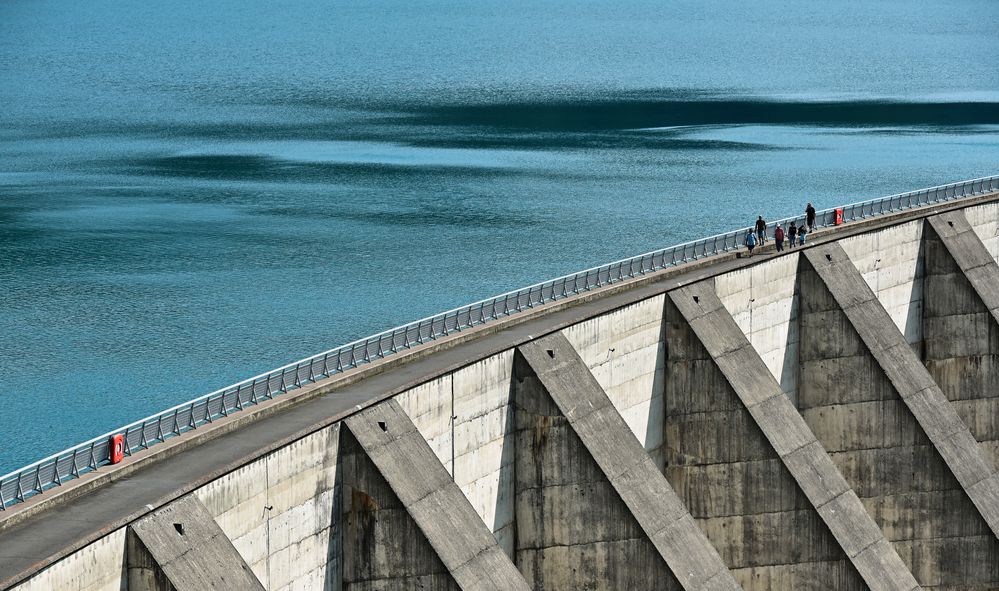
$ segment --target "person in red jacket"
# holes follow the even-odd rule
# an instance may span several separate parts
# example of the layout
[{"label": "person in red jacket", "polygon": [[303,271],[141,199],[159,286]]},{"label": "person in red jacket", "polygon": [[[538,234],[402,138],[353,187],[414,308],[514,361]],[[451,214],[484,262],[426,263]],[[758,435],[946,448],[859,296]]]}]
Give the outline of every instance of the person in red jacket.
[{"label": "person in red jacket", "polygon": [[781,224],[777,224],[774,233],[774,238],[777,252],[783,251],[783,247],[785,236],[783,228]]}]

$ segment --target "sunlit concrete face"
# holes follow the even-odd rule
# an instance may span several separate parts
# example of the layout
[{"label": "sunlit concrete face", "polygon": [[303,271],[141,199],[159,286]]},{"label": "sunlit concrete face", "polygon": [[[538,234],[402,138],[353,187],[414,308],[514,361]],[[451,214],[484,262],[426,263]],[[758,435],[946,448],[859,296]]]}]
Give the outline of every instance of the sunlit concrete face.
[{"label": "sunlit concrete face", "polygon": [[[998,366],[999,344],[999,206],[989,203],[872,230],[698,278],[546,333],[536,333],[514,347],[472,359],[218,477],[191,492],[232,546],[229,567],[243,563],[265,589],[371,589],[380,584],[438,589],[622,589],[990,588],[999,586]],[[130,588],[132,525],[112,532],[26,580],[18,589],[115,589]],[[169,577],[169,570],[147,557],[141,568]]]}]

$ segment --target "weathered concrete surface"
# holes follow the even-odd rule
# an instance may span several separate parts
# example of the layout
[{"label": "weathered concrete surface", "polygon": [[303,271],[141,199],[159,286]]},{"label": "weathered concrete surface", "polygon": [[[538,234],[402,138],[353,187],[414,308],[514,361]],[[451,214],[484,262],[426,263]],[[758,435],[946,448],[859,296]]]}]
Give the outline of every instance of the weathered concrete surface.
[{"label": "weathered concrete surface", "polygon": [[927,218],[926,247],[926,305],[924,317],[925,348],[924,363],[935,381],[979,443],[994,467],[999,465],[999,321],[999,267],[961,211]]},{"label": "weathered concrete surface", "polygon": [[126,552],[125,559],[126,575],[125,579],[128,591],[175,591],[175,587],[171,583],[165,572],[159,566],[156,560],[135,533],[129,528],[126,534]]},{"label": "weathered concrete surface", "polygon": [[[799,279],[801,294],[801,325],[799,406],[804,418],[922,586],[933,587],[953,585],[987,586],[997,583],[999,565],[998,543],[983,516],[989,512],[989,466],[972,438],[893,321],[841,247],[829,243],[805,251]],[[985,511],[975,509],[979,502]]]},{"label": "weathered concrete surface", "polygon": [[336,481],[339,424],[322,429],[279,449],[256,461],[225,475],[194,491],[262,583],[273,591],[307,588],[318,589],[338,589],[340,559],[338,515],[341,491]]},{"label": "weathered concrete surface", "polygon": [[566,328],[561,332],[569,340],[622,417],[662,472],[666,456],[663,448],[665,359],[665,329],[663,317],[663,296],[656,296]]},{"label": "weathered concrete surface", "polygon": [[797,398],[798,350],[798,312],[797,267],[798,251],[792,251],[786,255],[769,260],[747,268],[720,275],[715,278],[715,289],[719,298],[760,356],[787,396],[793,401]]},{"label": "weathered concrete surface", "polygon": [[[670,320],[669,371],[690,380],[666,391],[687,402],[684,414],[677,414],[679,462],[681,466],[702,461],[710,471],[714,464],[725,464],[726,470],[707,478],[694,472],[707,485],[696,491],[701,498],[722,500],[717,511],[736,501],[742,504],[731,511],[737,522],[751,519],[770,525],[713,531],[710,524],[705,528],[717,548],[722,543],[733,546],[752,560],[783,568],[793,589],[837,580],[837,588],[906,589],[919,587],[915,580],[868,515],[858,499],[719,298],[710,279],[669,293],[667,316]],[[723,482],[732,472],[741,478],[735,482]],[[684,466],[674,472],[690,478]],[[813,563],[823,563],[824,577]],[[756,532],[769,532],[773,538]]]},{"label": "weathered concrete surface", "polygon": [[[517,348],[518,352],[531,370],[522,374],[525,381],[530,380],[545,391],[601,471],[684,589],[688,591],[704,589],[740,589],[727,568],[664,477],[644,450],[601,386],[590,372],[573,346],[562,333],[554,333]],[[616,568],[628,570],[626,560]]]},{"label": "weathered concrete surface", "polygon": [[457,591],[459,587],[413,518],[349,429],[343,428],[340,434],[340,461],[344,495],[343,512],[338,518],[342,521],[343,564],[341,578],[343,591],[373,591],[380,588],[425,589],[432,591]]},{"label": "weathered concrete surface", "polygon": [[841,589],[862,589],[866,586],[741,402],[670,298],[666,302],[667,331],[666,388],[666,477],[738,580],[749,590],[753,579],[777,580],[780,584],[777,588],[794,589],[822,588],[824,580]]},{"label": "weathered concrete surface", "polygon": [[493,534],[502,549],[512,560],[514,544],[514,479],[513,470],[514,456],[512,407],[510,398],[514,350],[508,350],[456,371],[453,375],[454,480]]},{"label": "weathered concrete surface", "polygon": [[[100,538],[95,542],[74,553],[57,563],[58,567],[46,569],[16,587],[16,591],[45,591],[62,590],[85,591],[120,591],[127,588],[126,549],[126,528],[122,527]],[[12,547],[7,547],[7,551],[17,551]],[[0,565],[6,558],[0,557]]]},{"label": "weathered concrete surface", "polygon": [[961,210],[993,259],[999,261],[999,202],[993,201],[967,207]]},{"label": "weathered concrete surface", "polygon": [[200,500],[190,494],[129,525],[127,557],[129,591],[198,591],[209,589],[240,591],[245,590],[264,590],[264,588]]},{"label": "weathered concrete surface", "polygon": [[922,339],[922,320],[924,300],[923,287],[924,265],[922,233],[924,225],[921,219],[846,238],[839,243],[907,341],[918,352]]},{"label": "weathered concrete surface", "polygon": [[[528,590],[527,584],[436,456],[403,409],[395,400],[389,400],[345,419],[351,459],[344,458],[344,485],[350,487],[350,508],[346,511],[344,573],[345,588],[428,585],[432,588],[455,588],[467,590]],[[432,557],[424,550],[429,545]]]},{"label": "weathered concrete surface", "polygon": [[400,394],[395,398],[429,443],[434,451],[508,556],[513,558],[513,442],[507,438],[513,428],[510,400],[510,382],[512,374],[513,349],[489,357]]},{"label": "weathered concrete surface", "polygon": [[515,436],[516,563],[533,589],[567,591],[577,589],[608,591],[624,589],[677,590],[682,588],[658,550],[551,397],[525,358],[518,353],[515,357],[513,389]]}]

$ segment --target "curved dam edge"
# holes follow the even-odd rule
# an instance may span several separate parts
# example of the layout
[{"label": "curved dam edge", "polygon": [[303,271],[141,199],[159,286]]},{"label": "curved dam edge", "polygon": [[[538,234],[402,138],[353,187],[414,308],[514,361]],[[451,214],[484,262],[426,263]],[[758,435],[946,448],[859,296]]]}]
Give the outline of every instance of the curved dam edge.
[{"label": "curved dam edge", "polygon": [[[306,387],[294,394],[278,398],[135,455],[113,468],[105,467],[59,489],[39,495],[9,511],[0,522],[0,589],[22,582],[54,562],[106,536],[117,536],[124,526],[171,501],[316,434],[328,432],[339,421],[385,399],[428,385],[425,396],[434,397],[432,382],[532,340],[699,281],[757,265],[774,258],[771,246],[752,259],[736,258],[735,254],[721,255],[616,284],[445,338]],[[998,200],[997,193],[899,213],[817,232],[807,248],[908,221]]]}]

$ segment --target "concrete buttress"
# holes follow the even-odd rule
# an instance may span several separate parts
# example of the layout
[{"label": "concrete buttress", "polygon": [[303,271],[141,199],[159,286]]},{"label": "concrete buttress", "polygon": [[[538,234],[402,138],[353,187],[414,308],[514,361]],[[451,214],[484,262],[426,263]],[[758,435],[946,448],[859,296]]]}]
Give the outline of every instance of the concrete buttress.
[{"label": "concrete buttress", "polygon": [[[566,449],[589,455],[600,470],[594,476],[603,476],[664,561],[683,589],[690,591],[708,589],[740,589],[727,568],[668,483],[571,344],[562,333],[554,333],[518,347],[518,378],[531,385],[520,390],[520,398],[535,393],[534,407],[539,410],[545,405],[554,404],[559,414],[549,414],[553,409],[549,405],[546,414],[532,416],[556,417],[567,424],[562,425]],[[630,570],[626,559],[612,567],[625,572]],[[536,429],[548,429],[546,419],[537,419]],[[600,492],[612,496],[602,481]],[[581,460],[566,458],[571,463]]]},{"label": "concrete buttress", "polygon": [[915,589],[917,582],[874,523],[855,494],[719,298],[712,279],[669,292],[667,304],[667,445],[671,453],[666,472],[680,486],[700,523],[747,588],[822,589]]},{"label": "concrete buttress", "polygon": [[961,587],[990,588],[999,583],[999,544],[986,518],[994,509],[996,494],[988,488],[994,470],[955,411],[867,283],[838,243],[830,243],[807,249],[800,260],[799,281],[801,291],[799,409],[872,516],[918,580],[925,587]]},{"label": "concrete buttress", "polygon": [[441,589],[488,591],[528,590],[526,582],[449,474],[398,402],[390,399],[345,419],[342,445],[345,495],[344,558],[344,589],[398,588]]},{"label": "concrete buttress", "polygon": [[524,357],[518,352],[514,357],[514,375],[511,385],[514,410],[514,479],[515,527],[514,554],[517,565],[533,589],[547,591],[645,589],[652,591],[674,591],[682,588],[665,561],[546,389]]},{"label": "concrete buttress", "polygon": [[265,589],[199,499],[189,494],[129,525],[126,543],[126,558],[128,574],[128,588],[132,591],[200,591],[204,589],[232,590],[232,591]]},{"label": "concrete buttress", "polygon": [[923,320],[923,331],[926,341],[924,363],[937,384],[975,437],[995,468],[999,463],[999,320],[999,267],[961,210],[927,218],[926,243],[926,275],[925,282],[926,304]]}]

